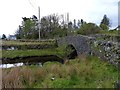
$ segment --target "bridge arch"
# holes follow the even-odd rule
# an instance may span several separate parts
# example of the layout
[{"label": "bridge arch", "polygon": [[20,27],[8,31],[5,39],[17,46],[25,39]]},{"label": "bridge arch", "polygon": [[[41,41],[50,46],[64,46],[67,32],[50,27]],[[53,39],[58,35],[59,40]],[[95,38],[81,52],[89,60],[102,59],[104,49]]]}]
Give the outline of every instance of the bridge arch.
[{"label": "bridge arch", "polygon": [[66,57],[70,59],[73,59],[78,56],[77,50],[76,49],[74,45],[70,44],[69,43],[66,47]]},{"label": "bridge arch", "polygon": [[81,35],[78,35],[74,36],[68,36],[61,38],[57,39],[57,42],[58,46],[64,45],[67,46],[71,46],[72,45],[75,49],[77,53],[77,55],[84,54],[89,55],[89,54],[91,50],[91,46],[90,42],[94,40],[94,38],[92,37],[85,36]]}]

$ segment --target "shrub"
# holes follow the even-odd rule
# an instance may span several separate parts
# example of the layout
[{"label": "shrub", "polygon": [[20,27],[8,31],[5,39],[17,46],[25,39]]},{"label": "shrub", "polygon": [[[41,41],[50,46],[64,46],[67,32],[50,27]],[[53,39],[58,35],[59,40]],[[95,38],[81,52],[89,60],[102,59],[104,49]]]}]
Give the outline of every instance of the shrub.
[{"label": "shrub", "polygon": [[100,24],[100,28],[103,30],[108,30],[110,28],[108,26],[104,24]]},{"label": "shrub", "polygon": [[96,24],[92,23],[87,23],[86,25],[86,23],[82,25],[81,26],[77,33],[79,34],[86,35],[99,33],[100,29]]}]

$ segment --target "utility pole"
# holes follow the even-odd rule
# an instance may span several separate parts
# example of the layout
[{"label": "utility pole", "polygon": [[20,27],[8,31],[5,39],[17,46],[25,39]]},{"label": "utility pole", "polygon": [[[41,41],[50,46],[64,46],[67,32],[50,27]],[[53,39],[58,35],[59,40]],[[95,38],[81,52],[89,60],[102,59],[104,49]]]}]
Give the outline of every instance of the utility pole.
[{"label": "utility pole", "polygon": [[69,13],[67,13],[67,25],[69,22]]},{"label": "utility pole", "polygon": [[118,28],[120,31],[120,0],[118,3]]},{"label": "utility pole", "polygon": [[41,23],[40,18],[40,7],[38,7],[38,13],[39,21],[38,19],[39,31],[39,41],[41,39],[40,32],[41,25],[39,24]]}]

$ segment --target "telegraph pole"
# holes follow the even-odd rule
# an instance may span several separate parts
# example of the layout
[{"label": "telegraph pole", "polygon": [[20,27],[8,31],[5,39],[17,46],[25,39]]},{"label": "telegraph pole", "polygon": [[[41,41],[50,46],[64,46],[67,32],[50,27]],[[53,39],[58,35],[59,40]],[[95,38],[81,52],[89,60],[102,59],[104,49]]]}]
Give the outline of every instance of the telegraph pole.
[{"label": "telegraph pole", "polygon": [[40,7],[38,7],[38,13],[39,21],[38,19],[39,31],[39,41],[41,39],[40,32],[41,25],[39,24],[41,23],[40,20]]},{"label": "telegraph pole", "polygon": [[118,29],[120,29],[120,0],[118,3]]}]

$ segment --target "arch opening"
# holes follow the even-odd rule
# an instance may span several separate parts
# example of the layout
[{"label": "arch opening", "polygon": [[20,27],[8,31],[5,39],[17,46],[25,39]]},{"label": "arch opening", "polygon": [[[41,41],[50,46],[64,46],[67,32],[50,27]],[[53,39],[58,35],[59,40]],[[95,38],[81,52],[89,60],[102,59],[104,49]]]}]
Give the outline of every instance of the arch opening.
[{"label": "arch opening", "polygon": [[78,56],[77,51],[75,48],[72,44],[71,44],[67,46],[66,49],[66,57],[69,59],[74,59]]}]

